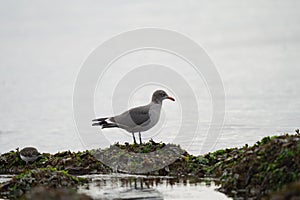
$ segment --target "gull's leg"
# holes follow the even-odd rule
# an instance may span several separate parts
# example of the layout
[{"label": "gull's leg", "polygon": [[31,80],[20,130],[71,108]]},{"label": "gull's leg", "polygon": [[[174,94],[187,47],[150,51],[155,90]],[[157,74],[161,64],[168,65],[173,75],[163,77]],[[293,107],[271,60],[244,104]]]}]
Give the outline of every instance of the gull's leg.
[{"label": "gull's leg", "polygon": [[140,144],[142,144],[141,133],[139,131],[139,136]]},{"label": "gull's leg", "polygon": [[28,169],[28,161],[24,161],[26,162],[25,167],[25,169]]},{"label": "gull's leg", "polygon": [[134,143],[135,144],[137,144],[134,134],[134,132],[132,132]]}]

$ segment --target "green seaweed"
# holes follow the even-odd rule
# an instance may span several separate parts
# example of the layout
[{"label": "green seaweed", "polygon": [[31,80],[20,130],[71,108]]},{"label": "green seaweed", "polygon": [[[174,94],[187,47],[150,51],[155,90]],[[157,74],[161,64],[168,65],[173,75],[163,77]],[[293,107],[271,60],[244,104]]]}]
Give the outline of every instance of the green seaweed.
[{"label": "green seaweed", "polygon": [[[78,174],[101,173],[111,173],[112,169],[104,164],[96,156],[107,158],[110,163],[117,163],[115,171],[122,172],[120,164],[129,165],[124,167],[126,173],[133,173],[144,168],[154,168],[168,159],[175,161],[162,168],[144,174],[194,177],[198,178],[213,177],[220,179],[221,186],[220,190],[230,196],[241,197],[261,198],[273,191],[275,191],[292,182],[299,180],[300,168],[300,134],[290,135],[287,134],[279,136],[268,136],[263,138],[252,146],[247,144],[240,148],[230,148],[222,149],[202,155],[197,156],[191,155],[177,145],[171,144],[157,143],[152,140],[146,143],[140,144],[121,144],[117,143],[103,150],[90,150],[74,152],[66,151],[57,153],[53,155],[45,153],[36,161],[27,165],[19,157],[17,151],[12,151],[1,155],[0,162],[0,173],[14,173],[18,175],[13,179],[18,182],[25,181],[35,176],[37,171],[40,173],[59,174],[76,185],[85,181],[80,178],[71,175]],[[149,158],[144,160],[135,156],[136,153],[143,154],[151,153],[152,152],[164,159],[157,160]],[[31,186],[25,184],[21,191],[16,185],[12,185],[8,188],[15,195],[19,195],[23,192],[28,190]],[[181,154],[169,154],[177,157],[172,158],[168,156],[168,148],[163,147],[170,147],[177,150]]]}]

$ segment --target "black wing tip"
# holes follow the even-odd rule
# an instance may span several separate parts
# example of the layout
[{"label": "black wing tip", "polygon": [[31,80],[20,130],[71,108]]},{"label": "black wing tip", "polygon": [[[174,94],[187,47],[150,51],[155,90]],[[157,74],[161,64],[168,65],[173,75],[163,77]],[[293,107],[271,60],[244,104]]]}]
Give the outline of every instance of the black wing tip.
[{"label": "black wing tip", "polygon": [[93,122],[98,121],[104,121],[108,119],[108,117],[103,117],[105,118],[97,118],[92,120]]},{"label": "black wing tip", "polygon": [[104,124],[102,125],[102,129],[107,128],[111,128],[120,127],[116,124],[110,123],[106,124]]},{"label": "black wing tip", "polygon": [[109,123],[106,121],[105,120],[109,118],[101,118],[92,120],[93,121],[96,123],[92,123],[92,126],[101,126],[102,129],[106,128],[110,128],[119,127],[118,125],[113,123]]},{"label": "black wing tip", "polygon": [[99,121],[95,123],[92,123],[92,126],[101,126],[109,123],[105,121]]}]

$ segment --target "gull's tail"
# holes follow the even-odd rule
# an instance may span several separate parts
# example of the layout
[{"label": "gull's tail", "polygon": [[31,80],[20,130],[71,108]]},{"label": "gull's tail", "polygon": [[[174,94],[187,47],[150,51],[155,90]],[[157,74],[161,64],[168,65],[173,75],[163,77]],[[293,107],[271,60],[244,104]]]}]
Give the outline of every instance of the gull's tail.
[{"label": "gull's tail", "polygon": [[96,122],[91,125],[94,126],[101,126],[102,130],[104,128],[110,128],[119,127],[117,124],[108,122],[106,121],[110,119],[107,117],[103,118],[98,118],[91,121]]}]

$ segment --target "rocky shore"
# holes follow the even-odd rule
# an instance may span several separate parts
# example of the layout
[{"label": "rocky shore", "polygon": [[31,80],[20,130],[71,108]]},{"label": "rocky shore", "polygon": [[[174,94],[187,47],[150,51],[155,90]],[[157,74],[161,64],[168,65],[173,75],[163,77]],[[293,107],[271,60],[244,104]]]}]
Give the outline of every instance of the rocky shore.
[{"label": "rocky shore", "polygon": [[21,160],[17,150],[0,155],[0,174],[15,174],[12,180],[1,184],[0,189],[0,197],[14,199],[14,198],[33,199],[34,195],[42,195],[43,191],[52,195],[54,199],[59,199],[59,195],[64,196],[69,196],[73,199],[90,199],[88,196],[76,193],[78,186],[89,181],[78,177],[77,175],[102,173],[103,174],[109,174],[113,172],[123,173],[153,175],[200,178],[211,177],[215,179],[220,185],[219,191],[233,198],[274,199],[286,199],[287,195],[299,198],[300,190],[300,135],[297,133],[270,137],[266,137],[251,146],[246,145],[240,148],[231,148],[223,149],[204,155],[197,156],[191,155],[177,145],[171,144],[157,143],[152,140],[141,145],[131,144],[121,144],[117,143],[105,149],[93,150],[81,152],[73,152],[67,151],[54,154],[43,153],[37,161],[27,164]]}]

